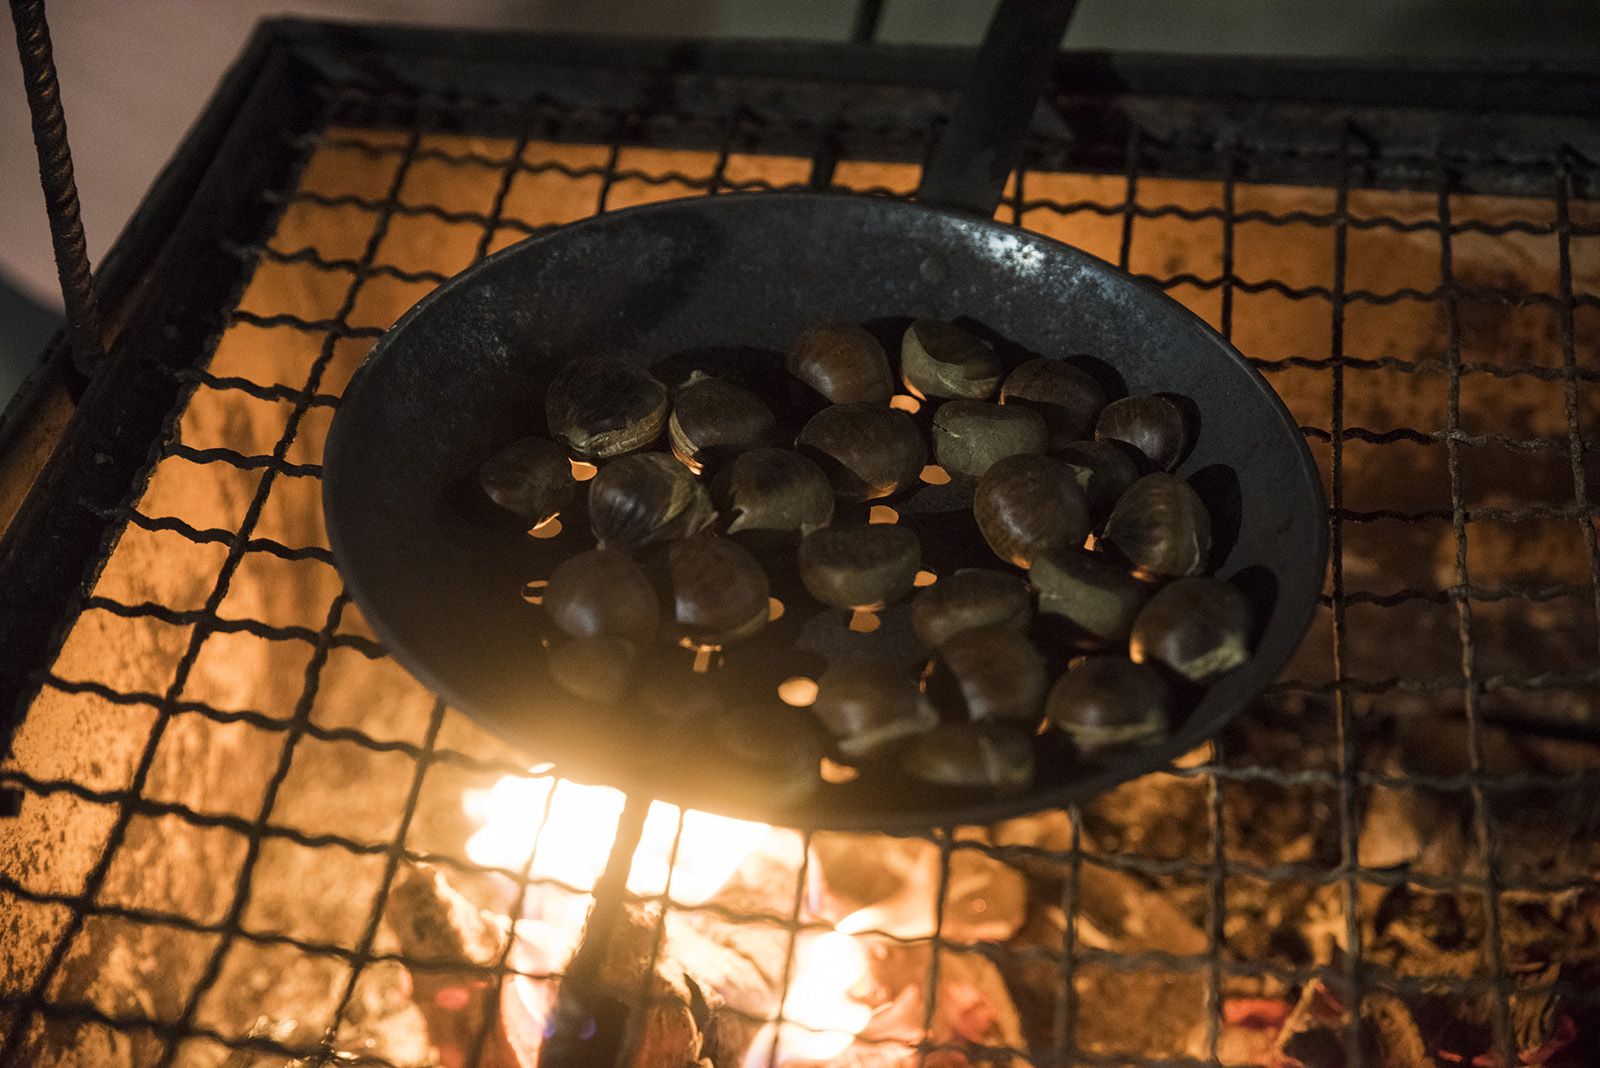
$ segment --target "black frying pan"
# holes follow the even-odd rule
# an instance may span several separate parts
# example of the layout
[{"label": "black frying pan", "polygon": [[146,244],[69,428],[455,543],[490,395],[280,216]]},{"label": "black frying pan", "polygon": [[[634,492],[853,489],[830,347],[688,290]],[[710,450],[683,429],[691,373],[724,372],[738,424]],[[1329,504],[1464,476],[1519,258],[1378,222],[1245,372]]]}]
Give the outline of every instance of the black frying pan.
[{"label": "black frying pan", "polygon": [[[514,245],[470,268],[415,305],[379,342],[342,399],[326,448],[324,498],[331,545],[353,596],[397,660],[451,703],[534,758],[555,761],[563,775],[711,811],[791,825],[892,831],[995,818],[1075,801],[1162,766],[1215,733],[1273,679],[1295,649],[1313,614],[1325,567],[1324,507],[1317,471],[1295,423],[1267,383],[1228,343],[1178,303],[1087,253],[989,219],[1069,4],[1006,0],[983,50],[978,84],[931,166],[920,203],[816,193],[731,195],[666,202],[596,217]],[[978,798],[929,790],[889,776],[827,786],[803,807],[786,809],[720,773],[698,731],[652,732],[626,715],[586,709],[551,684],[543,667],[544,612],[521,598],[524,585],[593,543],[581,510],[565,515],[562,536],[536,541],[481,500],[472,482],[477,465],[511,439],[543,431],[543,391],[556,367],[579,354],[618,354],[653,367],[668,383],[701,366],[741,380],[782,403],[782,353],[804,327],[828,319],[868,323],[892,342],[910,315],[958,319],[991,336],[1007,359],[1080,354],[1121,393],[1171,392],[1192,401],[1196,445],[1178,472],[1197,486],[1216,518],[1215,571],[1245,587],[1263,624],[1254,657],[1207,690],[1165,742],[1092,765],[1046,745],[1035,786],[1019,796]],[[777,588],[790,609],[754,641],[730,648],[721,671],[749,700],[795,716],[772,698],[776,683],[791,674],[815,675],[847,639],[889,656],[915,657],[903,606],[886,612],[874,635],[849,635],[845,612],[820,611],[801,592]],[[898,505],[933,571],[997,564],[974,530],[959,490],[928,490]],[[982,215],[928,206],[928,200],[988,209]]]}]

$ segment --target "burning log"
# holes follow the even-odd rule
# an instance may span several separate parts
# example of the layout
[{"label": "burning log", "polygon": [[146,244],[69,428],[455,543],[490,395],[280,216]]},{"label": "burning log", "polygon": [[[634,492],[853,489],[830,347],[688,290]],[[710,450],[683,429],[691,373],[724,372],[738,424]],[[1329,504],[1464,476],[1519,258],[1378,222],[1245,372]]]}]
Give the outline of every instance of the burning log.
[{"label": "burning log", "polygon": [[[756,1027],[749,1017],[767,1014],[775,1002],[774,983],[750,959],[692,927],[686,915],[673,914],[667,926],[671,951],[656,952],[662,928],[658,910],[625,905],[598,973],[598,993],[621,1008],[624,1020],[634,1010],[629,1041],[634,1044],[628,1063],[640,1068],[737,1067],[749,1046]],[[414,972],[416,995],[445,1064],[469,1050],[486,1015],[502,1014],[500,1026],[492,1028],[482,1064],[496,1068],[528,1068],[536,1063],[546,1015],[553,1007],[553,982],[509,976],[496,1007],[491,984],[478,970],[497,960],[502,939],[514,928],[507,920],[477,907],[452,886],[443,873],[419,864],[404,869],[390,895],[385,915],[405,956],[430,965]],[[539,946],[562,945],[571,936],[551,931],[546,923],[517,921],[512,961],[519,970],[544,953]],[[741,1002],[736,1007],[723,992],[732,994]],[[462,970],[451,974],[450,964],[459,964]],[[781,977],[781,960],[773,973]]]},{"label": "burning log", "polygon": [[[736,1068],[755,1029],[744,1009],[731,1006],[721,991],[730,989],[748,994],[759,984],[751,976],[747,964],[711,940],[673,923],[663,928],[659,910],[626,903],[612,934],[585,1009],[593,1014],[596,1025],[626,1030],[624,1063],[640,1068]],[[520,982],[507,986],[501,1002],[512,1044],[524,1068],[537,1062],[546,1024],[557,1004],[552,983],[536,989]],[[542,946],[561,943],[561,936],[536,921],[517,922],[518,947],[531,959],[542,954]]]},{"label": "burning log", "polygon": [[[1508,998],[1513,1045],[1522,1064],[1541,1064],[1569,1043],[1561,1037],[1572,1025],[1552,988],[1566,966],[1599,960],[1593,932],[1582,917],[1582,894],[1572,894],[1563,902],[1546,899],[1529,908],[1519,908],[1515,899],[1502,905],[1504,940],[1521,950],[1513,954],[1516,984]],[[1468,909],[1456,895],[1435,893],[1399,886],[1390,891],[1378,908],[1370,957],[1398,975],[1466,978],[1487,973],[1491,965],[1485,946],[1481,908]],[[1471,1064],[1486,1068],[1500,1061],[1494,1047],[1495,992],[1463,997],[1449,992],[1441,982],[1439,991],[1412,998],[1410,1007],[1426,1035],[1432,1036],[1435,1056],[1444,1064]]]},{"label": "burning log", "polygon": [[1302,989],[1301,995],[1285,1022],[1272,1049],[1268,1064],[1285,1068],[1330,1068],[1335,1065],[1348,1063],[1350,1059],[1344,1045],[1346,1018],[1343,1004],[1331,994],[1320,980],[1313,980]]},{"label": "burning log", "polygon": [[[1285,1022],[1267,1063],[1275,1068],[1332,1068],[1354,1061],[1354,1052],[1349,1050],[1350,1010],[1320,979],[1305,985],[1299,1000]],[[1391,995],[1368,992],[1361,1001],[1363,1063],[1383,1064],[1388,1068],[1440,1068],[1438,1063],[1430,1054],[1415,1017],[1404,1001]]]},{"label": "burning log", "polygon": [[[819,914],[837,919],[868,908],[874,921],[862,930],[879,930],[903,939],[930,938],[937,924],[943,939],[958,942],[1006,942],[1024,922],[1027,891],[1024,873],[977,848],[955,846],[950,852],[942,922],[934,915],[938,903],[942,854],[939,845],[929,840],[860,835],[817,835],[812,843],[816,881],[812,892]],[[991,845],[988,830],[964,827],[956,832],[957,840]]]},{"label": "burning log", "polygon": [[[547,1022],[553,1013],[585,1012],[590,1014],[589,1027],[607,1028],[620,1039],[627,1053],[621,1062],[639,1068],[686,1068],[701,1064],[705,1030],[712,1027],[712,1010],[699,986],[659,950],[661,931],[657,915],[636,905],[624,904],[613,929],[591,990],[585,987],[583,1002],[575,1004],[563,993],[553,1005],[516,1002],[502,1006],[509,1020],[520,1010],[530,1014],[535,1025]],[[526,1065],[533,1065],[550,1036],[550,1027],[542,1034],[526,1033],[522,1042],[512,1039]],[[519,940],[528,934],[519,929]]]},{"label": "burning log", "polygon": [[[1004,1051],[1021,1051],[1027,1048],[1020,1017],[999,969],[990,959],[977,953],[942,950],[939,957],[938,984],[934,994],[934,1011],[925,1042],[934,1047],[954,1047],[929,1055],[926,1062],[948,1068],[974,1063],[1026,1068],[1029,1061]],[[917,1064],[916,1047],[924,1039],[923,1026],[932,953],[931,945],[889,947],[874,960],[873,976],[883,989],[893,991],[893,997],[860,1034],[863,1041],[900,1047],[900,1057],[887,1063]]]},{"label": "burning log", "polygon": [[[724,920],[716,909],[668,913],[668,946],[691,974],[714,978],[719,991],[743,1019],[775,1016],[781,1001],[786,1025],[744,1034],[743,1064],[765,1066],[777,1037],[777,1063],[793,1068],[803,1065],[898,1066],[919,1061],[919,1044],[1026,1049],[1018,1011],[998,969],[988,958],[972,952],[943,952],[931,1034],[923,1036],[926,984],[932,951],[928,938],[934,933],[942,853],[928,840],[818,834],[814,839],[807,898],[813,915],[838,921],[836,931],[811,926],[797,934],[792,958],[785,926]],[[951,942],[997,942],[1016,934],[1025,911],[1026,884],[1022,873],[979,850],[959,848],[952,850],[941,936]],[[795,893],[799,852],[780,848],[757,850],[711,904],[740,912],[783,916]],[[932,1064],[965,1065],[966,1056],[944,1049],[926,1058]],[[716,1062],[739,1044],[724,1041]]]},{"label": "burning log", "polygon": [[[1162,1050],[1174,1056],[1193,1052],[1190,1034],[1202,1032],[1205,1001],[1204,976],[1195,970],[1169,970],[1156,965],[1129,971],[1080,962],[1070,977],[1080,995],[1072,1040],[1079,1048],[1109,1055],[1129,1051],[1128,1019],[1142,1020],[1138,1049]],[[1159,951],[1186,954],[1204,951],[1205,937],[1157,893],[1124,874],[1085,867],[1083,885],[1096,888],[1082,897],[1074,928],[1078,946],[1126,954]],[[1005,961],[1005,976],[1022,1010],[1026,1036],[1033,1048],[1056,1048],[1062,1036],[1055,1034],[1055,1007],[1064,977],[1058,956],[1065,951],[1066,913],[1059,905],[1036,905],[1025,928],[1012,943],[1019,951],[1035,945],[1051,950],[1052,957],[1015,955]]]},{"label": "burning log", "polygon": [[[1242,997],[1225,999],[1222,1004],[1216,1051],[1218,1061],[1231,1065],[1258,1065],[1270,1063],[1273,1048],[1294,1006],[1279,998]],[[1208,1030],[1202,1026],[1191,1039],[1189,1055],[1198,1058],[1210,1056]]]},{"label": "burning log", "polygon": [[[653,907],[629,907],[594,985],[609,1007],[602,1032],[629,1036],[629,1063],[640,1068],[764,1068],[772,1056],[782,1068],[899,1068],[921,1062],[944,1068],[978,1062],[1025,1065],[1029,1050],[1057,1048],[1063,1040],[1092,1055],[1212,1057],[1212,1038],[1224,1062],[1290,1068],[1342,1062],[1353,1010],[1321,984],[1299,985],[1289,969],[1337,968],[1348,951],[1345,890],[1341,885],[1246,878],[1228,882],[1222,946],[1212,947],[1201,926],[1210,906],[1207,886],[1192,878],[1134,875],[1096,857],[1128,852],[1184,860],[1211,831],[1202,780],[1167,776],[1130,782],[1084,810],[1071,914],[1062,906],[1075,830],[1066,812],[1051,812],[957,833],[956,841],[817,833],[805,867],[800,836],[710,817],[653,810],[627,885],[646,900],[672,880],[665,918]],[[1385,978],[1487,975],[1480,901],[1469,894],[1423,894],[1364,882],[1358,889],[1366,974],[1359,1012],[1369,1061],[1412,1068],[1491,1067],[1493,1001],[1443,983],[1436,993],[1398,995]],[[1600,963],[1600,914],[1587,894],[1518,896],[1502,895],[1502,932],[1516,983],[1510,997],[1520,1061],[1555,1064],[1584,1024],[1548,990],[1557,975],[1582,984]],[[1247,781],[1229,785],[1223,797],[1228,846],[1265,865],[1287,858],[1327,863],[1326,797]],[[1364,807],[1363,863],[1471,865],[1456,806],[1376,790]],[[601,790],[564,784],[556,790],[535,873],[578,888],[593,880],[614,820]],[[537,884],[514,927],[513,962],[519,971],[543,974],[564,969],[583,927],[587,897]],[[443,899],[411,918],[405,937],[431,954],[470,961],[513,926],[440,894],[433,878],[418,888],[402,882],[397,898]],[[519,1065],[533,1064],[555,1002],[551,983],[514,978],[500,1007]],[[525,811],[538,806],[510,797],[468,848],[505,847],[492,858],[502,867],[526,862]],[[1231,960],[1282,962],[1285,970],[1223,976],[1221,1021],[1207,1021],[1207,970],[1196,962],[1216,951]],[[1084,953],[1067,974],[1061,963],[1069,922],[1079,950],[1146,958],[1133,968]],[[1053,1033],[1064,979],[1077,991],[1071,1036]],[[934,931],[954,946],[939,953],[937,988],[928,990]],[[535,778],[517,781],[545,800],[553,785]]]},{"label": "burning log", "polygon": [[[231,1050],[220,1063],[219,1068],[315,1068],[315,1062],[323,1059],[321,1054],[286,1059],[281,1053],[245,1048]],[[251,1040],[264,1039],[272,1042],[286,1043],[293,1040],[297,1024],[293,1021],[273,1021],[261,1017],[242,1036]]]},{"label": "burning log", "polygon": [[1426,1045],[1410,1010],[1398,997],[1379,995],[1370,995],[1363,999],[1362,1016],[1370,1024],[1385,1058],[1384,1063],[1394,1065],[1398,1068],[1434,1068],[1435,1062],[1428,1054]]},{"label": "burning log", "polygon": [[501,1028],[494,1026],[497,1007],[494,984],[481,970],[497,961],[509,927],[506,920],[479,908],[451,886],[442,872],[427,865],[403,865],[385,903],[385,919],[397,938],[402,956],[419,963],[411,968],[414,1001],[423,1014],[430,1039],[444,1064],[462,1064],[480,1041],[484,1044],[481,1062],[486,1068],[517,1068],[517,1059]]},{"label": "burning log", "polygon": [[411,973],[398,961],[377,961],[366,966],[357,978],[352,997],[335,1036],[334,1046],[358,1059],[364,1055],[373,1055],[398,1064],[431,1063],[438,1055],[430,1039],[428,1021],[414,999],[415,987]]},{"label": "burning log", "polygon": [[442,872],[430,866],[416,864],[403,866],[386,900],[385,917],[400,940],[405,955],[412,958],[487,966],[497,959],[506,930],[506,923],[475,905],[451,886]]},{"label": "burning log", "polygon": [[749,957],[700,933],[671,914],[663,927],[659,910],[628,904],[613,936],[599,975],[599,989],[627,1005],[648,1007],[642,1023],[634,1020],[637,1046],[627,1062],[641,1068],[708,1063],[718,1067],[738,1065],[757,1029],[750,1016],[763,1014],[773,989]]}]

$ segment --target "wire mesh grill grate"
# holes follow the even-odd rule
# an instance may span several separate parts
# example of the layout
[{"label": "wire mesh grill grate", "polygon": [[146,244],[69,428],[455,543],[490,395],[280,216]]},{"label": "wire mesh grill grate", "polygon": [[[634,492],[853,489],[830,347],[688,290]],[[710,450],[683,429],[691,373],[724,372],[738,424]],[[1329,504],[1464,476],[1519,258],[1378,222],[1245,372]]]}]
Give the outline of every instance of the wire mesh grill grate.
[{"label": "wire mesh grill grate", "polygon": [[[1596,749],[1585,740],[1600,682],[1594,448],[1600,295],[1600,212],[1578,194],[1594,175],[1559,144],[1501,159],[1393,153],[1427,180],[1411,190],[1369,188],[1357,180],[1386,150],[1351,128],[1338,153],[1305,153],[1317,181],[1293,186],[1242,180],[1250,158],[1285,146],[1223,144],[1175,179],[1145,167],[1157,135],[1132,126],[1117,174],[1073,165],[1073,144],[1041,137],[999,214],[1102,255],[1183,300],[1253,356],[1296,414],[1328,479],[1334,551],[1323,612],[1291,670],[1245,721],[1192,759],[1076,810],[927,836],[938,878],[926,888],[932,931],[879,938],[925,952],[913,1063],[1160,1064],[1270,1063],[1261,1014],[1324,1000],[1322,1024],[1348,1064],[1398,1063],[1387,1013],[1404,1001],[1426,1052],[1515,1063],[1576,1033],[1597,1041]],[[181,373],[187,394],[137,496],[113,515],[124,526],[0,771],[0,785],[24,791],[22,815],[0,822],[0,889],[17,958],[0,969],[1,1062],[254,1063],[251,1056],[396,1065],[427,1063],[444,1043],[423,993],[469,989],[489,1006],[447,1042],[466,1064],[494,1062],[500,986],[551,976],[519,965],[504,931],[485,961],[417,955],[384,922],[403,873],[430,865],[469,888],[498,879],[518,916],[528,893],[564,883],[534,869],[555,794],[546,794],[519,862],[492,869],[466,856],[462,793],[530,770],[390,664],[339,585],[320,525],[320,441],[347,379],[383,328],[431,287],[500,246],[590,213],[668,197],[806,187],[818,162],[835,185],[869,195],[907,195],[939,114],[856,130],[839,118],[763,122],[732,100],[704,116],[422,97],[336,86],[315,132],[295,137],[302,164],[290,186],[261,192],[278,214],[265,241],[230,245],[249,277],[205,367]],[[792,881],[763,908],[673,900],[671,879],[652,894],[650,974],[674,914],[781,933],[775,1014],[781,1021],[822,858],[887,847],[821,834],[794,838]],[[974,1039],[949,1026],[942,1000],[981,973],[1004,985],[1016,1018]],[[998,939],[961,911],[973,870],[1026,888],[1015,927]],[[1462,933],[1426,958],[1396,948],[1414,902],[1448,900]],[[1544,198],[1460,192],[1462,175],[1488,169],[1549,190]],[[1563,957],[1538,940],[1558,930],[1573,941]]]}]

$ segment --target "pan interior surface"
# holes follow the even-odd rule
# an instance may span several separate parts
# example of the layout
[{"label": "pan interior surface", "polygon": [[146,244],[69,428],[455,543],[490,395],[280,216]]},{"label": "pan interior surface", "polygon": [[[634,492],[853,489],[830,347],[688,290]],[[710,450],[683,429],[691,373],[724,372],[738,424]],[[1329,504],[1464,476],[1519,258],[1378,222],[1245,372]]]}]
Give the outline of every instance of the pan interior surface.
[{"label": "pan interior surface", "polygon": [[[890,831],[986,820],[1078,800],[1166,764],[1216,732],[1275,676],[1297,646],[1314,612],[1325,564],[1325,516],[1318,473],[1295,424],[1265,381],[1218,335],[1179,304],[1084,252],[996,223],[883,199],[809,194],[750,194],[667,202],[601,216],[514,245],[473,267],[420,302],[377,344],[338,409],[326,450],[324,491],[330,541],[351,594],[397,659],[456,708],[569,778],[639,791],[680,805],[794,826]],[[667,379],[696,358],[774,399],[784,392],[781,356],[803,328],[826,320],[870,323],[888,338],[911,317],[957,318],[990,335],[1010,364],[1035,356],[1087,356],[1122,391],[1172,393],[1190,401],[1195,445],[1177,472],[1192,481],[1215,514],[1214,571],[1247,590],[1262,628],[1253,658],[1212,685],[1163,743],[1084,764],[1065,751],[1041,762],[1035,786],[1019,796],[974,798],[921,788],[893,775],[826,785],[803,807],[784,807],[757,777],[740,783],[708,771],[697,730],[642,730],[636,717],[584,707],[558,689],[543,670],[544,612],[523,595],[563,558],[593,545],[581,507],[564,516],[561,535],[537,540],[477,497],[473,473],[496,449],[521,436],[545,433],[543,393],[555,369],[574,356],[615,354],[654,367]],[[728,676],[770,697],[772,680],[819,671],[848,621],[775,587],[789,609],[758,641],[726,650]],[[949,521],[960,505],[927,493],[902,505],[902,521],[918,530],[930,570],[1001,566],[972,528]],[[905,655],[903,607],[886,612],[875,640],[886,655]],[[773,715],[799,714],[774,701]]]}]

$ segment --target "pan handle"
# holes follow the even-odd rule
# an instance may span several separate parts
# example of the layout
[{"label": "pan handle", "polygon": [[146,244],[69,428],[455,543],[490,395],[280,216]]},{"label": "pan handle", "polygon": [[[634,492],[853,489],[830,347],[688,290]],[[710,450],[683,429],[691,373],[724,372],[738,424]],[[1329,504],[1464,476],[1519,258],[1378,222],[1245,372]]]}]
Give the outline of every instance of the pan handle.
[{"label": "pan handle", "polygon": [[991,216],[1001,199],[1007,179],[1019,160],[1035,106],[1049,85],[1052,66],[1077,0],[1000,0],[978,52],[966,93],[925,166],[917,195],[921,203]]}]

